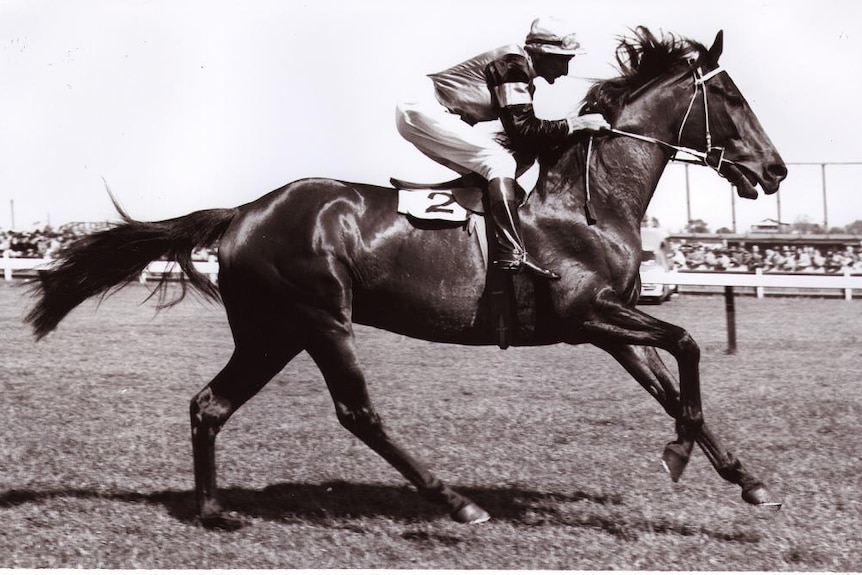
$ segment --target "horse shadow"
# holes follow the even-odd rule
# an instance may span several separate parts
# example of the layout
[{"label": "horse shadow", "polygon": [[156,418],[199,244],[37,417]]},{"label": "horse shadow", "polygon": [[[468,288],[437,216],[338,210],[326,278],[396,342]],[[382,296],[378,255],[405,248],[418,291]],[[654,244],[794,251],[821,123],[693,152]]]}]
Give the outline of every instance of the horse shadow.
[{"label": "horse shadow", "polygon": [[[310,522],[326,525],[340,520],[378,518],[386,518],[405,523],[427,522],[446,517],[441,507],[426,500],[411,487],[337,481],[320,483],[278,483],[259,490],[236,487],[219,489],[220,500],[225,509],[249,518],[286,523]],[[560,522],[559,506],[567,502],[585,501],[602,505],[622,505],[622,496],[590,493],[581,491],[565,494],[532,490],[516,486],[454,488],[488,510],[496,521],[533,525]],[[194,492],[189,490],[174,490],[145,493],[117,490],[84,489],[13,490],[0,493],[0,509],[31,503],[39,503],[61,498],[73,498],[85,500],[105,500],[162,506],[175,519],[188,524],[198,524]]]},{"label": "horse shadow", "polygon": [[[225,509],[245,518],[292,524],[309,523],[331,528],[363,530],[354,520],[384,518],[408,525],[431,522],[446,517],[440,507],[429,502],[411,487],[335,481],[320,483],[283,483],[271,485],[259,490],[240,488],[226,488],[218,490]],[[757,531],[729,526],[716,529],[701,525],[690,525],[675,518],[649,519],[633,514],[619,493],[593,493],[580,490],[568,493],[538,491],[516,486],[454,487],[457,491],[469,497],[489,512],[495,522],[506,522],[517,527],[558,526],[602,531],[624,541],[635,541],[645,533],[687,536],[704,536],[722,542],[758,543],[762,537]],[[11,490],[0,493],[0,509],[31,503],[41,503],[57,498],[75,498],[87,500],[105,500],[161,506],[175,519],[186,524],[199,526],[194,492],[189,490],[142,493],[127,491],[88,489],[60,489],[56,490]],[[421,541],[430,536],[425,530],[408,530],[403,536]]]}]

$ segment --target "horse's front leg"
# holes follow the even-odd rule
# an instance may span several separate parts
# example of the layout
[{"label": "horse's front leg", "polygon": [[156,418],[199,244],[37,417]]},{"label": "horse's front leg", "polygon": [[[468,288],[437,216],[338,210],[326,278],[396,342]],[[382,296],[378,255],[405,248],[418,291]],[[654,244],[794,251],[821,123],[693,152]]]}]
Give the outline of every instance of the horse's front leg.
[{"label": "horse's front leg", "polygon": [[[662,406],[668,414],[675,418],[679,417],[680,409],[679,396],[674,378],[654,348],[628,345],[603,346]],[[741,487],[743,500],[754,505],[780,508],[781,503],[775,499],[763,483],[749,472],[738,458],[724,448],[704,422],[696,441],[722,478]]]},{"label": "horse's front leg", "polygon": [[679,368],[679,409],[675,415],[677,439],[666,446],[663,457],[666,468],[673,481],[678,481],[686,466],[703,423],[699,371],[700,350],[690,334],[682,328],[659,320],[621,301],[610,289],[606,289],[597,296],[591,318],[583,324],[591,342],[602,348],[630,344],[657,347],[668,351],[677,361]]}]

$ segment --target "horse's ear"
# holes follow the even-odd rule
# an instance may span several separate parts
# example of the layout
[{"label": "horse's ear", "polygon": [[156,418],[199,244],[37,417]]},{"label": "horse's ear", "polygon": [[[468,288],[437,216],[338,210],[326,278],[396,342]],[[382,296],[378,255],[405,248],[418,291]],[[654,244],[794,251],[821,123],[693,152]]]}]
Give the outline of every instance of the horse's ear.
[{"label": "horse's ear", "polygon": [[708,55],[708,59],[712,64],[717,64],[720,57],[723,51],[723,30],[719,30],[716,36],[712,46],[709,50]]}]

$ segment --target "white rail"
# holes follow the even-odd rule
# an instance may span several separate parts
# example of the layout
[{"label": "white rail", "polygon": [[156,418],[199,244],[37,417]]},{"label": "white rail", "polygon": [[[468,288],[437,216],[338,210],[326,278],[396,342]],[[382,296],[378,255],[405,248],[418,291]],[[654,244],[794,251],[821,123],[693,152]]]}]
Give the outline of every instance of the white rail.
[{"label": "white rail", "polygon": [[[835,289],[844,291],[845,299],[852,299],[854,290],[862,291],[862,274],[852,274],[846,270],[842,275],[824,274],[792,274],[762,273],[760,269],[754,274],[743,272],[668,271],[652,269],[642,273],[642,282],[683,286],[740,287],[756,287],[758,297],[764,297],[763,288]],[[4,278],[8,281],[12,280],[14,271],[34,270],[49,267],[53,260],[46,258],[13,258],[6,256],[0,258],[0,269],[4,269]],[[180,273],[179,266],[174,262],[157,261],[149,263],[140,281],[146,281],[149,274],[160,275],[167,273]],[[195,267],[215,281],[218,273],[218,261],[194,261]]]},{"label": "white rail", "polygon": [[20,270],[31,270],[46,266],[53,260],[42,258],[11,258],[5,255],[0,260],[0,266],[4,271],[4,277],[6,281],[11,281],[13,276],[13,271]]},{"label": "white rail", "polygon": [[847,270],[842,275],[810,274],[781,274],[763,273],[760,269],[754,274],[737,272],[721,273],[712,272],[648,270],[642,274],[642,282],[683,286],[713,286],[724,287],[724,295],[728,342],[727,353],[734,354],[737,348],[735,300],[734,287],[754,287],[758,298],[764,297],[764,288],[837,289],[844,290],[844,298],[849,301],[853,298],[853,289],[862,290],[862,275],[853,275]]},{"label": "white rail", "polygon": [[[764,297],[764,288],[837,289],[844,290],[845,300],[852,300],[854,290],[862,290],[862,275],[853,275],[847,270],[841,275],[813,274],[784,274],[762,273],[760,269],[754,274],[739,272],[666,271],[659,269],[652,269],[642,272],[642,283],[664,284],[682,286],[703,286],[724,287],[725,304],[728,338],[728,353],[736,353],[736,333],[734,287],[754,287],[759,298]],[[4,255],[0,260],[0,266],[4,271],[4,276],[7,281],[11,281],[15,270],[35,270],[50,266],[52,259],[12,258]],[[181,273],[179,267],[175,262],[157,261],[149,264],[140,277],[140,282],[146,282],[149,274]],[[194,262],[195,268],[209,276],[212,281],[217,281],[218,261]]]},{"label": "white rail", "polygon": [[[141,275],[140,280],[142,284],[146,282],[149,274],[156,274],[161,275],[167,273],[180,273],[181,269],[176,262],[166,261],[155,261],[150,263]],[[208,275],[211,281],[215,282],[217,280],[218,270],[219,269],[218,261],[198,261],[192,262],[197,270]]]},{"label": "white rail", "polygon": [[848,300],[852,299],[854,290],[862,290],[862,275],[853,275],[847,270],[842,275],[822,274],[791,274],[763,273],[759,269],[754,274],[743,272],[666,271],[653,269],[643,273],[641,278],[643,283],[650,283],[683,286],[744,287],[756,288],[757,297],[764,298],[764,288],[834,289],[844,290],[844,297]]},{"label": "white rail", "polygon": [[[48,268],[54,260],[46,258],[12,258],[4,255],[0,260],[0,269],[2,269],[5,281],[12,281],[15,271],[31,271]],[[150,262],[141,277],[141,281],[145,282],[150,274],[180,273],[179,265],[174,262],[160,261]],[[212,281],[216,280],[218,272],[218,261],[195,261],[194,264],[196,269],[209,276]]]}]

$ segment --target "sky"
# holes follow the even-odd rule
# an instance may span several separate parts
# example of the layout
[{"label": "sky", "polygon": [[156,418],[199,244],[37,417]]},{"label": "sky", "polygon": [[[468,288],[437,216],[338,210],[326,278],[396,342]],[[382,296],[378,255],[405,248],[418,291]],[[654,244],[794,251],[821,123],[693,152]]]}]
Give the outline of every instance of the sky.
[{"label": "sky", "polygon": [[720,28],[725,32],[722,63],[745,96],[791,170],[778,196],[733,200],[729,185],[709,170],[689,169],[690,208],[686,203],[685,168],[669,165],[648,213],[670,231],[679,231],[690,217],[743,232],[750,224],[779,216],[786,222],[805,220],[839,227],[862,218],[862,165],[829,165],[825,171],[828,198],[823,201],[821,166],[795,163],[862,162],[862,116],[860,71],[862,4],[848,0],[723,0],[719,2],[608,0],[531,1],[491,0],[241,0],[82,0],[76,1],[0,0],[0,229],[23,228],[115,218],[104,181],[134,218],[156,221],[199,209],[240,205],[298,178],[320,176],[386,185],[390,176],[419,180],[447,180],[454,174],[429,160],[396,133],[393,113],[398,100],[427,90],[425,74],[443,69],[485,50],[523,40],[534,16],[553,15],[571,21],[587,53],[573,59],[569,75],[550,86],[537,80],[536,109],[550,119],[577,107],[590,80],[615,76],[613,53],[618,38],[640,24],[710,44]]}]

